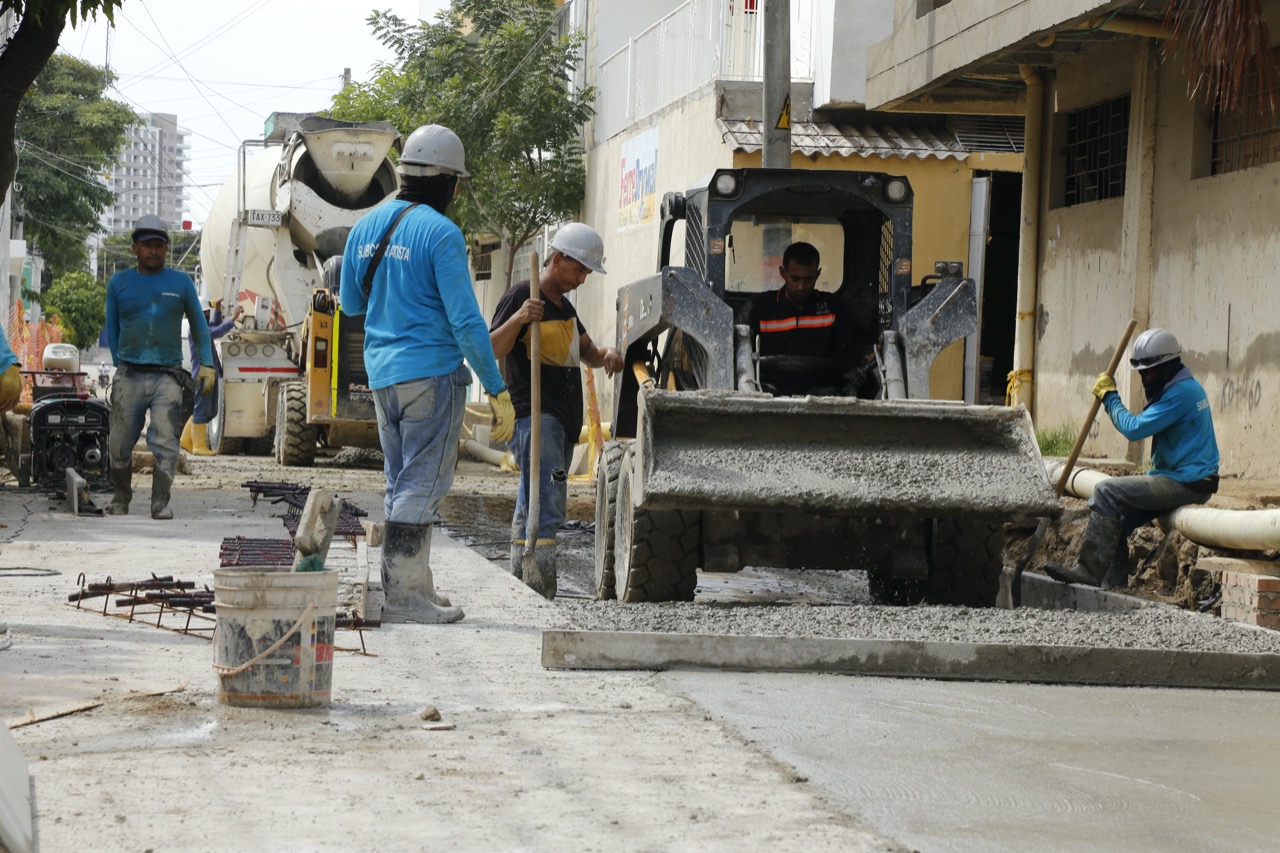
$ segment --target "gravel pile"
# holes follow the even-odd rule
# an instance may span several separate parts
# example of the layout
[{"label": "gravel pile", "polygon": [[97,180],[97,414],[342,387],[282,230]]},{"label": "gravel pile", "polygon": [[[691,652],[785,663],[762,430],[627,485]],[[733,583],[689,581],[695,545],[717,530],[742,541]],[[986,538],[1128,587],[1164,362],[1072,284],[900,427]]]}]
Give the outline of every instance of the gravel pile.
[{"label": "gravel pile", "polygon": [[556,610],[562,624],[550,626],[571,630],[690,633],[754,636],[817,637],[1132,648],[1218,652],[1280,654],[1280,632],[1259,629],[1204,614],[1163,607],[1100,613],[1024,609],[1014,610],[932,606],[923,607],[768,605],[728,605],[695,603],[621,604],[615,601],[579,601],[558,599]]}]

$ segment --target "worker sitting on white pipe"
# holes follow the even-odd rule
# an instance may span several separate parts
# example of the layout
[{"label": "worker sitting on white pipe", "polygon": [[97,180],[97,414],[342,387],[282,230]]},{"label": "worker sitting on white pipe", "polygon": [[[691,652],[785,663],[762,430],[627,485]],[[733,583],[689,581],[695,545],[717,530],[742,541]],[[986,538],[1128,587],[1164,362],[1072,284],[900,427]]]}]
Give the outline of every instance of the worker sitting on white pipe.
[{"label": "worker sitting on white pipe", "polygon": [[1130,361],[1141,377],[1147,403],[1141,414],[1132,413],[1123,405],[1111,375],[1100,373],[1091,392],[1103,402],[1114,427],[1129,441],[1152,438],[1152,467],[1146,474],[1111,478],[1099,483],[1088,502],[1091,512],[1078,560],[1071,568],[1050,562],[1044,565],[1045,572],[1058,581],[1110,588],[1127,585],[1129,567],[1127,537],[1135,529],[1180,506],[1206,503],[1218,487],[1219,455],[1208,397],[1202,385],[1181,362],[1182,349],[1172,332],[1154,327],[1137,337]]}]

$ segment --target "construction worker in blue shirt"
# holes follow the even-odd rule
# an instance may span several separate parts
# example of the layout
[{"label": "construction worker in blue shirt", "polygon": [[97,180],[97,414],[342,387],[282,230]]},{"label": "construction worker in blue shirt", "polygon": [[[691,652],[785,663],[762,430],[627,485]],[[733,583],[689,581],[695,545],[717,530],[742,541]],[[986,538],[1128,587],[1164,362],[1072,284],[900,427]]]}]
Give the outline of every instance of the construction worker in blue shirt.
[{"label": "construction worker in blue shirt", "polygon": [[[431,124],[415,130],[407,140],[398,167],[403,183],[398,196],[362,217],[350,232],[343,258],[340,291],[341,311],[365,317],[364,361],[376,409],[386,477],[382,578],[386,599],[383,620],[446,623],[461,620],[464,612],[436,592],[429,560],[432,526],[441,519],[437,509],[452,483],[471,372],[464,360],[477,372],[495,416],[492,439],[503,443],[511,436],[515,417],[510,396],[496,364],[485,321],[474,296],[462,231],[444,215],[461,178],[468,177],[462,143],[450,129]],[[375,256],[380,259],[370,282],[365,279]]]},{"label": "construction worker in blue shirt", "polygon": [[0,326],[0,414],[11,410],[17,403],[21,395],[22,383],[19,360],[9,345],[2,323]]},{"label": "construction worker in blue shirt", "polygon": [[[169,238],[166,224],[156,215],[140,217],[132,234],[132,248],[138,267],[117,272],[108,282],[106,301],[106,327],[108,343],[116,369],[110,392],[111,411],[108,444],[113,497],[106,511],[114,515],[128,514],[132,493],[132,453],[149,415],[146,443],[154,456],[150,510],[152,519],[166,520],[174,517],[169,502],[179,454],[179,437],[184,423],[183,394],[189,382],[201,393],[208,394],[215,385],[209,334],[194,283],[186,273],[166,267]],[[182,367],[181,321],[185,314],[203,365],[193,383]]]},{"label": "construction worker in blue shirt", "polygon": [[1109,478],[1099,483],[1088,502],[1091,512],[1077,564],[1068,567],[1046,562],[1045,571],[1059,581],[1109,588],[1127,585],[1129,570],[1127,536],[1139,527],[1180,506],[1206,503],[1218,488],[1219,453],[1207,393],[1179,358],[1183,351],[1173,333],[1156,327],[1141,334],[1134,345],[1130,364],[1139,371],[1148,404],[1140,414],[1130,412],[1121,401],[1113,377],[1100,373],[1091,391],[1103,404],[1114,426],[1130,442],[1151,437],[1151,468],[1146,474]]}]

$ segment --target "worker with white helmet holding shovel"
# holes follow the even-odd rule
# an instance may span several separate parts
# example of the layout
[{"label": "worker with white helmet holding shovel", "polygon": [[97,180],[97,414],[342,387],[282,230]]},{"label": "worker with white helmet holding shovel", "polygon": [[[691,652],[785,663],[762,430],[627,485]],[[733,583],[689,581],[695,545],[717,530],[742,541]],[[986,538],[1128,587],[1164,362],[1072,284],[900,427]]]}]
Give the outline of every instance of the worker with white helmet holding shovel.
[{"label": "worker with white helmet holding shovel", "polygon": [[1113,378],[1106,372],[1099,375],[1091,392],[1103,403],[1115,428],[1131,442],[1151,437],[1151,469],[1143,475],[1110,478],[1098,484],[1089,502],[1091,513],[1077,562],[1071,567],[1046,562],[1044,571],[1059,581],[1108,588],[1127,585],[1128,569],[1127,534],[1163,514],[1184,505],[1206,503],[1217,489],[1219,457],[1209,401],[1205,390],[1181,361],[1182,348],[1171,331],[1155,328],[1143,332],[1135,341],[1130,363],[1139,372],[1148,404],[1140,414],[1129,411],[1122,402]]},{"label": "worker with white helmet holding shovel", "polygon": [[[566,515],[568,469],[582,424],[582,390],[580,365],[604,368],[610,377],[624,367],[622,357],[615,348],[596,345],[584,328],[568,295],[581,286],[591,272],[605,274],[602,238],[593,228],[577,222],[562,226],[550,242],[550,252],[539,273],[538,292],[533,294],[529,280],[513,285],[500,300],[489,328],[495,356],[504,358],[517,418],[512,447],[522,474],[512,525],[511,572],[548,599],[556,596],[556,532]],[[531,468],[537,468],[537,526],[529,524]],[[532,393],[532,354],[536,345],[539,350],[540,401]],[[531,465],[534,427],[532,413],[536,404],[539,411],[537,465]],[[535,538],[531,561],[524,558],[528,536]]]}]

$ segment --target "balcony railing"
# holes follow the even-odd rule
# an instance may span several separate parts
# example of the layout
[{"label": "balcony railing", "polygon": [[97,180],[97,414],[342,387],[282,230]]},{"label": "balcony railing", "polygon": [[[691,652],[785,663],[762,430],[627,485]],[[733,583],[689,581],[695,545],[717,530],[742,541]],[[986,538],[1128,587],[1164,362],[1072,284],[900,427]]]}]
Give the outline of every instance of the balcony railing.
[{"label": "balcony railing", "polygon": [[[689,0],[640,34],[600,64],[597,73],[595,136],[597,144],[716,79],[733,80],[762,80],[763,56],[764,0]],[[791,78],[812,81],[817,61],[818,0],[791,0]]]}]

